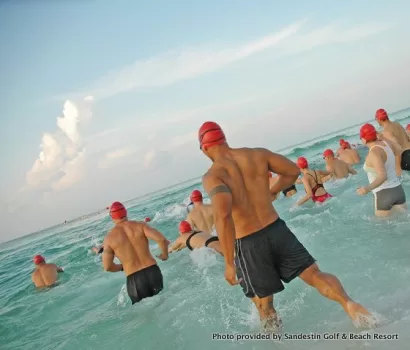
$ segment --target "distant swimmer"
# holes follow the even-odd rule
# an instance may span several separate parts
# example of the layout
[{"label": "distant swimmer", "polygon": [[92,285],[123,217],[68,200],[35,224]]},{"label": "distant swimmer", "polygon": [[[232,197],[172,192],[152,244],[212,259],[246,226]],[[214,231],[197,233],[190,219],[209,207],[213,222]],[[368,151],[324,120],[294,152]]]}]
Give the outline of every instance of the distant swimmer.
[{"label": "distant swimmer", "polygon": [[194,206],[187,216],[186,219],[195,230],[203,232],[210,234],[213,232],[214,220],[212,206],[209,204],[203,204],[203,198],[202,194],[199,190],[195,190],[190,194],[190,199]]},{"label": "distant swimmer", "polygon": [[179,231],[180,235],[169,249],[168,252],[171,253],[175,251],[179,251],[185,248],[191,250],[199,248],[206,247],[213,249],[221,255],[224,255],[220,245],[218,237],[212,236],[204,232],[194,231],[188,221],[181,221],[179,227]]},{"label": "distant swimmer", "polygon": [[323,156],[324,161],[325,159],[327,173],[330,173],[332,178],[334,179],[338,179],[347,178],[350,174],[355,175],[357,174],[356,170],[353,169],[350,164],[348,164],[343,161],[336,158],[335,157],[334,152],[330,149],[328,149],[324,151]]},{"label": "distant swimmer", "polygon": [[311,198],[313,202],[317,202],[324,203],[327,199],[332,197],[325,189],[323,183],[322,177],[330,175],[329,171],[318,170],[314,170],[310,169],[307,159],[304,157],[299,157],[297,160],[297,165],[303,174],[303,176],[301,180],[304,186],[306,194],[297,204],[300,206],[307,202]]},{"label": "distant swimmer", "polygon": [[264,331],[274,331],[280,322],[273,304],[273,295],[284,290],[283,282],[288,283],[298,276],[306,283],[316,288],[324,296],[340,303],[347,314],[354,320],[369,314],[365,308],[355,302],[347,295],[338,279],[334,276],[320,271],[314,259],[278,215],[272,204],[267,172],[271,171],[279,175],[275,185],[270,191],[275,194],[294,184],[300,172],[297,166],[287,158],[263,148],[245,148],[233,149],[228,146],[224,132],[216,122],[206,122],[200,127],[198,136],[201,150],[214,163],[202,179],[203,185],[211,200],[214,211],[216,227],[224,255],[225,265],[225,278],[231,286],[240,284],[245,295],[252,299],[258,310]]},{"label": "distant swimmer", "polygon": [[[148,239],[157,242],[162,252],[158,257],[160,260],[168,260],[168,247],[169,241],[157,230],[143,222],[129,221],[127,217],[127,211],[123,205],[119,202],[114,202],[110,208],[110,216],[116,226],[106,235],[104,242],[103,264],[105,271],[112,272],[124,271],[127,277],[127,291],[133,305],[139,302],[143,299],[154,296],[163,290],[163,276],[160,269],[150,251]],[[114,255],[120,260],[121,264],[114,264]]]},{"label": "distant swimmer", "polygon": [[147,223],[151,221],[152,220],[148,217],[147,217],[143,220]]},{"label": "distant swimmer", "polygon": [[32,275],[32,281],[37,288],[41,288],[48,287],[55,285],[57,282],[58,277],[58,273],[65,271],[60,267],[54,264],[50,264],[46,262],[44,257],[40,255],[35,255],[33,261],[36,266],[36,268]]},{"label": "distant swimmer", "polygon": [[[375,117],[379,125],[383,128],[383,133],[382,131],[383,138],[397,144],[401,147],[401,155],[396,156],[400,161],[401,169],[408,171],[410,170],[410,139],[406,131],[402,125],[398,122],[394,122],[390,121],[387,112],[383,109],[378,109],[376,113]],[[402,173],[398,173],[399,177]]]},{"label": "distant swimmer", "polygon": [[[294,196],[297,192],[297,190],[295,184],[292,185],[282,191],[282,194],[286,197],[290,197]],[[273,177],[271,172],[269,172],[269,184],[270,184],[269,188],[271,188],[276,185],[275,184],[278,179],[277,175]],[[280,194],[281,193],[278,193],[275,199],[277,199]]]},{"label": "distant swimmer", "polygon": [[356,149],[352,149],[352,148],[349,142],[346,141],[342,143],[341,148],[341,152],[339,149],[339,153],[338,155],[340,160],[350,165],[359,164],[361,160],[360,156]]},{"label": "distant swimmer", "polygon": [[375,214],[378,216],[389,216],[393,209],[407,210],[406,196],[400,181],[396,173],[398,165],[395,155],[400,155],[401,149],[397,144],[389,141],[378,141],[377,134],[375,127],[370,124],[364,124],[360,130],[360,136],[364,144],[369,148],[369,152],[367,156],[363,167],[368,176],[369,186],[359,188],[356,192],[360,195],[365,195],[373,191],[375,206]]}]

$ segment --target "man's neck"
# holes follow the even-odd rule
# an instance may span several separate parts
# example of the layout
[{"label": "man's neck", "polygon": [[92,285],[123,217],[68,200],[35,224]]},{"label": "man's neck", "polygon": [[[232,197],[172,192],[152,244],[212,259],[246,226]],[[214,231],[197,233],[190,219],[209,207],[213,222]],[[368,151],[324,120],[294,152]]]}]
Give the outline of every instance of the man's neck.
[{"label": "man's neck", "polygon": [[194,207],[199,207],[203,206],[203,202],[195,202],[194,205]]}]

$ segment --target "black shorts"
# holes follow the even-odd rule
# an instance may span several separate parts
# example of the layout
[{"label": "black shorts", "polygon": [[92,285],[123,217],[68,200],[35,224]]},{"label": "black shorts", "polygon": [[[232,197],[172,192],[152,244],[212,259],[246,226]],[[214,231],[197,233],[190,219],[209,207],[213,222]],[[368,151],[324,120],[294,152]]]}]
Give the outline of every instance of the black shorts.
[{"label": "black shorts", "polygon": [[315,260],[289,229],[284,221],[279,218],[271,224],[257,232],[243,238],[236,240],[236,253],[235,262],[237,275],[238,279],[242,278],[241,286],[246,296],[250,298],[257,296],[263,298],[272,295],[281,291],[285,288],[282,282],[288,283],[298,276],[307,268],[314,264]]},{"label": "black shorts", "polygon": [[160,269],[157,264],[143,269],[132,274],[127,277],[127,291],[130,298],[133,304],[140,302],[142,299],[150,297],[156,295],[163,290],[163,277]]},{"label": "black shorts", "polygon": [[410,171],[410,150],[406,150],[402,153],[401,158],[401,169],[404,170]]}]

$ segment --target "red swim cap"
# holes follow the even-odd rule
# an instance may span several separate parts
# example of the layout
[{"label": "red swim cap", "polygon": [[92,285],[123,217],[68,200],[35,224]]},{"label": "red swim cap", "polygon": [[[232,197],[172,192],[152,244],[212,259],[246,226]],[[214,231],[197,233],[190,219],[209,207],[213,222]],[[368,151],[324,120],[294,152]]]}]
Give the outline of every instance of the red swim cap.
[{"label": "red swim cap", "polygon": [[367,142],[376,141],[377,139],[377,132],[375,128],[372,124],[366,123],[360,129],[360,138],[365,140]]},{"label": "red swim cap", "polygon": [[198,190],[194,190],[191,194],[190,198],[191,202],[195,203],[196,202],[201,202],[203,201],[203,197],[201,192]]},{"label": "red swim cap", "polygon": [[378,109],[375,114],[375,119],[379,121],[384,121],[389,119],[387,112],[383,109]]},{"label": "red swim cap", "polygon": [[179,231],[181,234],[186,233],[188,233],[192,231],[192,228],[190,224],[188,223],[190,222],[185,221],[181,221],[179,225]]},{"label": "red swim cap", "polygon": [[218,145],[220,145],[226,142],[226,138],[224,133],[220,126],[217,123],[208,121],[203,124],[200,128],[198,133],[198,137],[200,145],[200,149],[204,148],[205,149]]},{"label": "red swim cap", "polygon": [[121,202],[115,202],[111,205],[110,210],[110,215],[113,220],[119,220],[125,218],[127,215],[127,211]]},{"label": "red swim cap", "polygon": [[410,125],[409,123],[406,127],[406,130],[409,131],[410,131]]},{"label": "red swim cap", "polygon": [[346,149],[350,147],[350,146],[349,142],[345,141],[345,142],[341,144],[343,145],[341,145],[343,149]]},{"label": "red swim cap", "polygon": [[304,157],[299,157],[297,160],[296,165],[297,163],[297,165],[300,169],[304,169],[308,168],[308,162],[306,158]]},{"label": "red swim cap", "polygon": [[340,139],[339,141],[339,145],[342,146],[344,142],[347,142],[343,139]]},{"label": "red swim cap", "polygon": [[143,220],[146,222],[150,222],[152,220],[148,217],[147,217]]},{"label": "red swim cap", "polygon": [[334,152],[330,149],[326,149],[323,154],[324,159],[326,157],[334,157]]},{"label": "red swim cap", "polygon": [[45,261],[44,257],[40,255],[35,255],[37,256],[34,256],[33,260],[34,264],[38,265],[42,263],[45,263]]}]

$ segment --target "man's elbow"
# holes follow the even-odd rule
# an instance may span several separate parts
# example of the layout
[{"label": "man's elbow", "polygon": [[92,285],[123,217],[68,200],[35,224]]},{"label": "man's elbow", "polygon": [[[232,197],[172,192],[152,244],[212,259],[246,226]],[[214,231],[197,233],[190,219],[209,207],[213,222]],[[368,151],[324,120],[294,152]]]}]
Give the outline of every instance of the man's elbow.
[{"label": "man's elbow", "polygon": [[231,212],[227,211],[221,211],[216,215],[215,216],[214,221],[215,219],[215,224],[218,225],[219,223],[223,223],[227,221],[228,220],[230,220],[232,216]]}]

